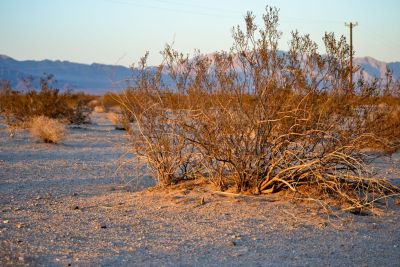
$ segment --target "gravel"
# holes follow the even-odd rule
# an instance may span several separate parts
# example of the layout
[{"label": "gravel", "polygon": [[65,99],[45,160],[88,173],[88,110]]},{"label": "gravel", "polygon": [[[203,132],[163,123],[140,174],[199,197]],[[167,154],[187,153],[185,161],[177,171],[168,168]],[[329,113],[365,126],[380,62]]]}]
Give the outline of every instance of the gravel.
[{"label": "gravel", "polygon": [[[135,157],[126,150],[128,142],[125,132],[116,130],[106,119],[105,114],[94,113],[93,124],[82,126],[69,126],[67,138],[58,145],[35,143],[26,131],[20,130],[11,138],[4,127],[0,127],[0,265],[7,266],[175,266],[400,266],[400,206],[389,200],[387,208],[378,209],[373,215],[359,216],[334,210],[329,214],[315,202],[294,203],[289,197],[282,195],[257,197],[245,196],[226,196],[216,193],[212,187],[206,184],[187,184],[165,189],[152,188],[154,181],[146,175],[144,169],[135,167]],[[397,183],[400,179],[400,153],[390,158],[384,158],[374,162],[375,170]]]}]

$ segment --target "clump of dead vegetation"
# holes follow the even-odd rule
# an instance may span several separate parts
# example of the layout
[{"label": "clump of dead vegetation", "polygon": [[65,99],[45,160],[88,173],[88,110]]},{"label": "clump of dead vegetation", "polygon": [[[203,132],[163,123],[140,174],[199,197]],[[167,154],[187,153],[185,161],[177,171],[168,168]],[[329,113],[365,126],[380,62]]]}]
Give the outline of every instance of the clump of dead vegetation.
[{"label": "clump of dead vegetation", "polygon": [[[278,42],[282,34],[278,30],[278,9],[267,7],[263,27],[256,26],[252,12],[246,15],[246,30],[242,30],[239,26],[233,29],[234,45],[230,53],[223,52],[205,56],[198,53],[193,58],[178,52],[168,45],[162,53],[164,60],[157,71],[147,69],[147,53],[139,63],[140,72],[134,86],[127,89],[120,97],[120,103],[128,121],[136,122],[130,131],[134,152],[145,160],[152,169],[160,185],[165,186],[192,179],[205,179],[215,184],[222,190],[233,187],[239,192],[249,192],[255,194],[267,194],[287,190],[301,197],[334,200],[345,209],[359,209],[371,207],[376,200],[400,194],[400,190],[385,180],[374,177],[368,166],[371,151],[391,153],[399,149],[400,129],[399,94],[392,86],[386,100],[377,92],[376,83],[360,79],[351,93],[348,76],[355,71],[349,69],[349,47],[344,37],[337,38],[333,33],[326,33],[323,39],[326,51],[324,55],[319,55],[317,45],[306,35],[302,36],[297,31],[293,32],[288,53],[278,51]],[[175,85],[167,88],[162,81],[162,73],[167,73]]]},{"label": "clump of dead vegetation", "polygon": [[51,75],[44,75],[40,81],[40,91],[33,88],[29,79],[26,83],[27,90],[23,91],[17,91],[13,89],[9,83],[5,81],[1,82],[0,93],[0,114],[4,117],[7,124],[12,127],[22,127],[34,117],[39,116],[46,116],[46,117],[60,120],[65,123],[80,124],[89,122],[89,116],[92,110],[88,104],[94,98],[81,93],[73,93],[69,91],[62,93],[56,88],[52,86],[55,78]]},{"label": "clump of dead vegetation", "polygon": [[113,123],[116,130],[127,130],[129,127],[129,123],[124,115],[121,113],[111,111],[107,113],[107,117],[110,122]]},{"label": "clump of dead vegetation", "polygon": [[64,138],[65,134],[65,127],[62,123],[55,119],[50,118],[43,116],[39,116],[32,118],[29,129],[32,137],[37,140],[46,143],[51,143],[56,144],[60,142]]}]

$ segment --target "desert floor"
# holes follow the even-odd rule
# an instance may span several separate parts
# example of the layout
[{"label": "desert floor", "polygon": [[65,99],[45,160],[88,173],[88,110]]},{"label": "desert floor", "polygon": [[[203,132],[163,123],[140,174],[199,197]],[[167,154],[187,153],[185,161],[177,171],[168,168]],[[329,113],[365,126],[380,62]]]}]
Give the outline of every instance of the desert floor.
[{"label": "desert floor", "polygon": [[[154,185],[151,177],[144,175],[144,168],[135,168],[134,156],[128,153],[125,132],[116,130],[106,119],[106,115],[94,113],[93,124],[81,126],[69,126],[67,138],[60,144],[56,145],[38,143],[30,139],[28,131],[20,130],[11,138],[4,125],[0,127],[0,265],[89,266],[279,266],[400,266],[400,207],[390,200],[386,209],[376,210],[375,215],[362,216],[333,210],[328,216],[322,206],[313,201],[298,203],[285,196],[229,196],[218,194],[208,185],[194,186],[189,184],[163,190],[149,188]],[[398,184],[400,180],[400,153],[378,160],[374,164],[376,171]]]}]

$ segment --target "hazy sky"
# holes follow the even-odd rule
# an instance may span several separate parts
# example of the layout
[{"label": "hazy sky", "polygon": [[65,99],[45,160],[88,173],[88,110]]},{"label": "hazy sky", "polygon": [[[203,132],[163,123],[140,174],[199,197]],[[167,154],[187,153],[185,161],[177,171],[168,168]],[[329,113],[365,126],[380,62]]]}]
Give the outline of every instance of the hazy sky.
[{"label": "hazy sky", "polygon": [[175,47],[184,53],[199,49],[203,53],[230,49],[232,43],[231,30],[234,25],[243,25],[243,18],[248,10],[253,11],[259,22],[266,5],[275,6],[280,9],[280,29],[283,33],[280,49],[286,50],[291,30],[297,29],[302,33],[308,33],[321,46],[321,39],[325,31],[332,31],[339,35],[349,35],[349,29],[343,25],[345,21],[357,21],[360,25],[354,28],[354,46],[357,56],[371,56],[383,61],[400,61],[400,0],[272,0],[266,1],[246,0],[0,0],[0,54],[4,54],[20,60],[31,59],[57,59],[85,63],[99,63],[129,65],[139,59],[146,51],[150,51],[150,64],[158,64],[161,58],[159,53],[167,42],[175,41]]}]

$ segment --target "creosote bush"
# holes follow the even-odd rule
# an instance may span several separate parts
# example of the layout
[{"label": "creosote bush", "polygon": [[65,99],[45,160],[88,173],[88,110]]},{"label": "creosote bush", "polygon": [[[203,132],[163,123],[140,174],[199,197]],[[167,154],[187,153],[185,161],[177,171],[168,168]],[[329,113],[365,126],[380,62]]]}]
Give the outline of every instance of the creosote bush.
[{"label": "creosote bush", "polygon": [[5,119],[7,124],[11,126],[17,126],[22,125],[26,122],[30,121],[34,116],[45,116],[51,118],[62,120],[66,123],[80,124],[89,122],[89,115],[92,110],[88,104],[94,98],[81,93],[72,93],[68,91],[61,94],[58,89],[51,86],[53,79],[53,75],[47,75],[41,79],[41,87],[39,91],[31,88],[24,92],[17,91],[12,89],[10,84],[6,82],[1,82],[0,93],[0,113]]},{"label": "creosote bush", "polygon": [[46,143],[52,143],[56,144],[60,142],[64,138],[65,134],[65,129],[64,125],[57,120],[43,116],[34,117],[31,121],[30,128],[30,132],[32,137],[37,140]]},{"label": "creosote bush", "polygon": [[[371,150],[394,153],[399,147],[399,132],[400,122],[398,98],[394,95],[383,106],[376,103],[383,98],[369,93],[377,91],[375,84],[360,80],[353,92],[349,92],[348,76],[355,71],[349,69],[349,48],[344,37],[337,39],[333,33],[326,33],[323,39],[326,51],[324,55],[319,55],[317,45],[308,36],[293,32],[288,53],[282,53],[277,49],[281,34],[278,30],[278,9],[267,7],[263,20],[265,26],[259,28],[252,13],[247,13],[245,32],[239,26],[233,29],[234,44],[230,53],[222,52],[207,57],[198,53],[192,58],[177,51],[168,45],[162,53],[164,60],[156,71],[147,68],[147,53],[139,62],[140,73],[136,78],[136,83],[120,95],[119,101],[126,119],[135,123],[130,131],[133,151],[148,163],[161,186],[166,186],[186,180],[202,178],[214,183],[222,190],[233,187],[239,192],[247,192],[255,194],[268,194],[286,190],[304,198],[329,199],[334,200],[345,209],[353,210],[372,207],[375,201],[390,196],[399,195],[400,190],[385,180],[375,178],[368,167]],[[166,87],[162,80],[163,73],[167,73],[174,86]]]}]

